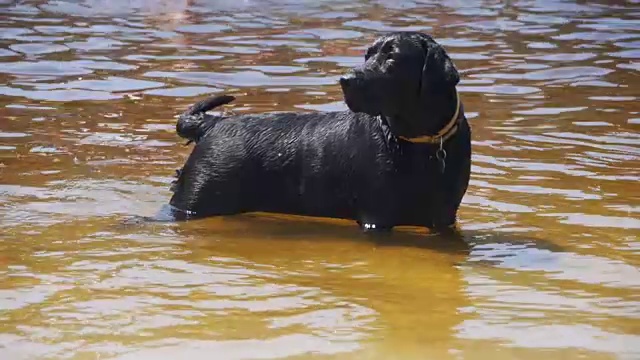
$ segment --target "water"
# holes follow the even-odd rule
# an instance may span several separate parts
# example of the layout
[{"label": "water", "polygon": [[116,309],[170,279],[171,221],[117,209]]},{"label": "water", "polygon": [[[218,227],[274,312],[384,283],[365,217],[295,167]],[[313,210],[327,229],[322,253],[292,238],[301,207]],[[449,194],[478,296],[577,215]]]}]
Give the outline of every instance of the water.
[{"label": "water", "polygon": [[[640,6],[637,1],[275,1],[257,0],[213,1],[90,0],[0,1],[0,355],[1,359],[272,359],[276,358],[405,359],[491,359],[640,358],[640,72]],[[169,182],[190,151],[174,133],[175,115],[208,93],[227,93],[237,96],[234,113],[291,110],[308,111],[345,109],[336,77],[363,60],[363,49],[379,32],[399,29],[427,31],[444,44],[464,77],[459,88],[474,132],[473,177],[459,215],[464,242],[430,235],[423,230],[399,229],[388,239],[370,239],[351,223],[260,214],[210,219],[182,224],[139,224],[131,218],[154,215],[169,198]]]}]

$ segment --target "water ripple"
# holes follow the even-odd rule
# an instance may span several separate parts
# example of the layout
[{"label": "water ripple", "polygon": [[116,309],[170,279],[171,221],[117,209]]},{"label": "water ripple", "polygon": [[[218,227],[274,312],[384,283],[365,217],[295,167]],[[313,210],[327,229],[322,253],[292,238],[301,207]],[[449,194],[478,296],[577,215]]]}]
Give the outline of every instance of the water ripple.
[{"label": "water ripple", "polygon": [[[0,2],[0,228],[1,358],[209,358],[216,351],[228,358],[266,358],[324,356],[347,358],[497,358],[516,355],[523,358],[639,358],[640,341],[633,325],[639,318],[640,261],[638,190],[640,155],[638,92],[640,8],[633,2],[396,0],[346,1],[200,0],[196,1],[56,0]],[[168,218],[169,185],[191,150],[175,133],[175,116],[202,97],[217,93],[232,93],[239,99],[224,108],[224,112],[347,111],[337,77],[364,61],[364,51],[379,32],[400,30],[428,31],[446,48],[462,78],[458,87],[473,133],[472,177],[459,213],[460,240],[406,228],[380,238],[364,235],[351,223],[260,214],[175,223],[152,222],[146,217]]]}]

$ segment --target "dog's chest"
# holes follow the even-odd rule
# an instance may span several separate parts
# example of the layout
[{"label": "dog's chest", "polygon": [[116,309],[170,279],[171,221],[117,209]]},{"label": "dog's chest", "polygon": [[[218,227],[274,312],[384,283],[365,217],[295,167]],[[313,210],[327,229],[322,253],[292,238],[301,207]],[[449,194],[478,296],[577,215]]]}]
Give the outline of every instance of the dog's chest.
[{"label": "dog's chest", "polygon": [[434,154],[427,148],[423,146],[414,146],[414,144],[401,144],[397,152],[393,157],[393,171],[391,174],[397,194],[397,198],[402,199],[403,204],[412,203],[417,207],[427,206],[434,191],[438,191],[438,177],[443,175],[439,171]]}]

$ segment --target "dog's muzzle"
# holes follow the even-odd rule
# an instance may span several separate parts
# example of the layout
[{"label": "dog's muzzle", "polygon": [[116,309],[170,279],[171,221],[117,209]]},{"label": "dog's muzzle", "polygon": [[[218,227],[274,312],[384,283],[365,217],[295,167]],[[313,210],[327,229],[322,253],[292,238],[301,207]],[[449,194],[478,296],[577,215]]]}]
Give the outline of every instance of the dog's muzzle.
[{"label": "dog's muzzle", "polygon": [[354,72],[349,72],[341,77],[339,80],[340,84],[345,95],[350,94],[353,92],[355,87],[357,87],[357,83],[360,81]]},{"label": "dog's muzzle", "polygon": [[362,112],[370,114],[372,111],[372,101],[368,98],[365,83],[364,76],[354,71],[350,71],[350,72],[341,77],[339,81],[344,95],[345,101],[350,110],[354,112]]}]

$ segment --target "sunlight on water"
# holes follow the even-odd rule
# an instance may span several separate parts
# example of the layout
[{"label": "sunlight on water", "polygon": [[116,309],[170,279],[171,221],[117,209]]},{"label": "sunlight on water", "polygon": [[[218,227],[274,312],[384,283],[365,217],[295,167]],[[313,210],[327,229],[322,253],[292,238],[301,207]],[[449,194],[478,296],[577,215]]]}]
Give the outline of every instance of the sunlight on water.
[{"label": "sunlight on water", "polygon": [[[207,359],[343,358],[408,359],[491,359],[640,358],[640,137],[639,133],[640,5],[633,1],[350,1],[184,0],[174,1],[38,0],[0,1],[0,359],[149,359],[172,358]],[[462,238],[443,238],[413,229],[400,229],[384,239],[367,236],[349,222],[257,214],[176,224],[139,222],[140,217],[155,215],[169,201],[169,185],[190,150],[175,134],[175,115],[206,94],[225,93],[238,97],[230,108],[234,113],[282,111],[333,111],[346,109],[337,80],[347,69],[362,62],[364,50],[380,31],[426,30],[445,46],[463,76],[459,91],[473,129],[473,175],[459,215]]]}]

